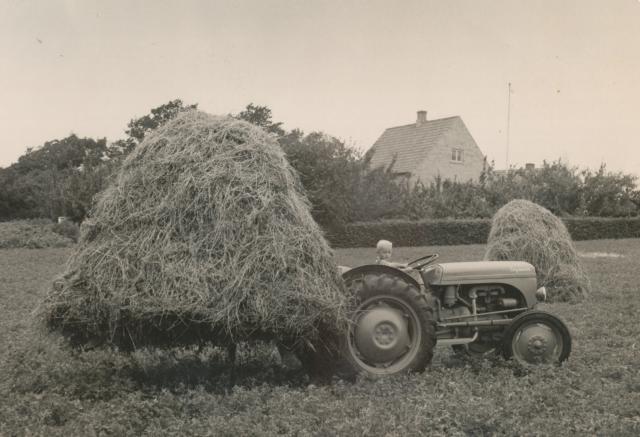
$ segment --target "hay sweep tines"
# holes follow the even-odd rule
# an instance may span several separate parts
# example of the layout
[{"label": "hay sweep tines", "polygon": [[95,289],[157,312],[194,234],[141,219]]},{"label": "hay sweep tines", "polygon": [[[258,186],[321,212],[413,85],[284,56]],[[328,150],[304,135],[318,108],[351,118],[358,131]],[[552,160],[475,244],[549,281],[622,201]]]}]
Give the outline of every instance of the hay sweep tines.
[{"label": "hay sweep tines", "polygon": [[313,220],[298,181],[274,138],[252,124],[226,117],[216,117],[197,111],[190,111],[179,116],[153,133],[126,159],[114,183],[101,194],[87,224],[83,226],[79,248],[70,260],[61,287],[48,293],[44,308],[49,325],[84,341],[132,341],[137,344],[164,342],[188,343],[201,340],[192,337],[198,333],[245,339],[257,334],[273,337],[314,339],[322,329],[338,332],[346,318],[345,299],[333,255],[317,225]]},{"label": "hay sweep tines", "polygon": [[536,268],[538,285],[547,287],[550,301],[563,301],[576,302],[585,297],[590,291],[590,282],[583,269],[568,232],[562,221],[543,207],[525,200],[513,200],[497,211],[493,218],[484,259],[493,260],[520,260],[529,262]]}]

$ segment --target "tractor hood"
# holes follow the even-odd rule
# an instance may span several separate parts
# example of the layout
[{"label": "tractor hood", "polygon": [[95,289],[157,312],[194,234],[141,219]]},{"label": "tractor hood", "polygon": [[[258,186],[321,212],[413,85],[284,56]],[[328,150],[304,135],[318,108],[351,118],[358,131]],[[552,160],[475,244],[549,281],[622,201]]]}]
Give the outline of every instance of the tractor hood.
[{"label": "tractor hood", "polygon": [[423,273],[423,277],[426,283],[436,285],[460,284],[465,283],[483,283],[510,282],[519,278],[536,278],[535,268],[529,263],[518,261],[481,261],[479,262],[466,262],[444,263],[432,265],[425,269]]}]

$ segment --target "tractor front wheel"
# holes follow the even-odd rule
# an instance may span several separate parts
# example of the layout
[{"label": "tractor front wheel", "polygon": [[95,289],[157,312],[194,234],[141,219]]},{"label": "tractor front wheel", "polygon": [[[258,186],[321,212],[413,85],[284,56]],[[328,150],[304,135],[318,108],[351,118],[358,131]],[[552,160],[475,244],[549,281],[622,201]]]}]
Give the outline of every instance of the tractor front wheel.
[{"label": "tractor front wheel", "polygon": [[571,351],[571,338],[568,328],[559,318],[547,312],[532,310],[523,313],[514,318],[506,330],[503,339],[503,354],[506,359],[513,358],[521,364],[559,364],[567,359]]}]

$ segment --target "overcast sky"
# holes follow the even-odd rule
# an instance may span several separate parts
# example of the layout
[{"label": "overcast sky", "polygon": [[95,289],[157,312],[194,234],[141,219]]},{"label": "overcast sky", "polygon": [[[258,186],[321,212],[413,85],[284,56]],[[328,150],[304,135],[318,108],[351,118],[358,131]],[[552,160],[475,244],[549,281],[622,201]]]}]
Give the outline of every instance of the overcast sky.
[{"label": "overcast sky", "polygon": [[610,170],[640,174],[640,0],[618,0],[320,1],[313,0],[179,1],[51,1],[0,0],[0,168],[13,163],[27,149],[72,133],[92,137],[123,138],[127,122],[176,97],[214,114],[238,113],[250,102],[271,107],[275,121],[283,121],[285,129],[321,130],[364,150],[370,147],[385,128],[414,122],[417,109],[427,110],[429,119],[460,115],[483,152],[502,169],[506,162],[508,82],[512,82],[509,162],[514,165],[562,159],[581,168],[595,168],[605,162]]}]

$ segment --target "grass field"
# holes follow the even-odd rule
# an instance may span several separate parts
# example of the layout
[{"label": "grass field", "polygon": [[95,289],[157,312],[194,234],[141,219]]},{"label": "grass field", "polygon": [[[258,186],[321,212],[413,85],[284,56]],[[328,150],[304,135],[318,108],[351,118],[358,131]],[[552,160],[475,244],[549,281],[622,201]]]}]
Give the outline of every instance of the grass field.
[{"label": "grass field", "polygon": [[[432,365],[425,373],[376,381],[362,380],[352,384],[339,381],[323,386],[312,385],[299,368],[283,366],[269,345],[242,348],[234,382],[224,352],[214,349],[139,350],[130,356],[110,350],[93,350],[80,353],[69,350],[61,339],[34,330],[31,314],[53,276],[60,271],[71,249],[0,249],[0,436],[23,435],[319,435],[562,435],[640,435],[640,252],[640,240],[608,240],[577,243],[593,284],[592,298],[578,305],[559,304],[543,308],[561,316],[572,330],[574,344],[572,356],[562,368],[544,367],[528,371],[497,358],[481,360],[460,359],[445,348],[438,348]],[[428,248],[397,248],[393,258],[406,261],[428,252],[439,252],[443,261],[480,259],[484,250],[482,245]],[[337,251],[339,264],[355,266],[375,258],[374,249],[349,249]],[[615,253],[623,257],[600,256]]]}]

